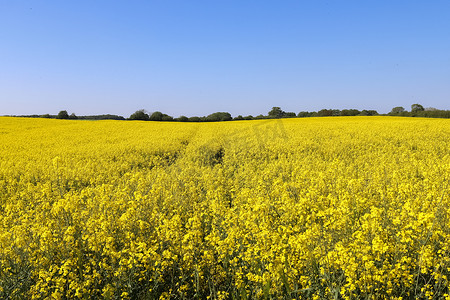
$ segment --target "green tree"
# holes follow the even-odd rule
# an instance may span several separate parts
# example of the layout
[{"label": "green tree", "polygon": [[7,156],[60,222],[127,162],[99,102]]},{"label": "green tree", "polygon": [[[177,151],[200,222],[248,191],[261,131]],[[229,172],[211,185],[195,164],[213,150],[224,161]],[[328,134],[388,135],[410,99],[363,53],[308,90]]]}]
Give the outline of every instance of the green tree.
[{"label": "green tree", "polygon": [[283,116],[283,117],[290,118],[296,117],[296,116],[295,112],[285,112]]},{"label": "green tree", "polygon": [[67,111],[65,110],[63,110],[59,112],[57,116],[57,119],[69,119],[69,115]]},{"label": "green tree", "polygon": [[201,118],[197,116],[192,116],[194,117],[189,117],[189,122],[200,122],[201,120]]},{"label": "green tree", "polygon": [[176,119],[176,120],[180,122],[188,122],[189,120],[189,118],[183,115],[179,117]]},{"label": "green tree", "polygon": [[421,111],[424,111],[425,110],[423,106],[419,104],[412,104],[411,107],[411,112],[413,113]]},{"label": "green tree", "polygon": [[361,112],[359,110],[355,109],[343,109],[340,114],[342,116],[355,116],[360,114]]},{"label": "green tree", "polygon": [[307,111],[302,111],[298,113],[297,116],[297,117],[301,118],[306,117],[310,117],[312,113],[311,113]]},{"label": "green tree", "polygon": [[378,112],[375,110],[364,110],[359,114],[362,116],[371,116],[378,115]]},{"label": "green tree", "polygon": [[332,112],[332,116],[340,116],[341,114],[340,110],[338,109],[333,109]]},{"label": "green tree", "polygon": [[146,113],[145,113],[144,109],[141,109],[132,114],[129,118],[131,120],[141,120],[148,121],[149,119],[149,115]]},{"label": "green tree", "polygon": [[331,109],[323,109],[319,111],[318,111],[317,115],[320,116],[332,116],[333,114],[333,110]]},{"label": "green tree", "polygon": [[272,109],[268,112],[268,116],[272,118],[280,118],[284,116],[285,112],[279,107],[272,107]]},{"label": "green tree", "polygon": [[391,112],[388,114],[399,114],[405,111],[404,107],[399,106],[401,107],[396,107],[392,108]]},{"label": "green tree", "polygon": [[232,120],[231,114],[227,112],[218,112],[211,114],[206,117],[206,121],[228,121]]},{"label": "green tree", "polygon": [[162,121],[164,114],[162,112],[156,111],[157,112],[153,112],[150,116],[150,121]]}]

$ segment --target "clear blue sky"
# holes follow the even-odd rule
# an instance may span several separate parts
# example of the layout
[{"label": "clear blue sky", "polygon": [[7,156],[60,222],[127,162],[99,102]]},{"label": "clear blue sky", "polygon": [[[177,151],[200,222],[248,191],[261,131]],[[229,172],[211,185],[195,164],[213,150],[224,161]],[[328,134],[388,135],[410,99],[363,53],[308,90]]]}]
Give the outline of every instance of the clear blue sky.
[{"label": "clear blue sky", "polygon": [[64,109],[79,115],[111,113],[126,116],[143,107],[150,112],[158,110],[176,117],[182,114],[189,116],[209,114],[218,111],[229,111],[233,116],[266,114],[272,106],[279,106],[286,111],[318,110],[324,108],[343,108],[374,109],[386,114],[393,106],[403,106],[409,110],[412,103],[450,110],[450,1],[423,1],[371,0],[365,1],[309,0],[258,1],[248,0],[170,1],[18,1],[0,0],[0,114],[55,114]]}]

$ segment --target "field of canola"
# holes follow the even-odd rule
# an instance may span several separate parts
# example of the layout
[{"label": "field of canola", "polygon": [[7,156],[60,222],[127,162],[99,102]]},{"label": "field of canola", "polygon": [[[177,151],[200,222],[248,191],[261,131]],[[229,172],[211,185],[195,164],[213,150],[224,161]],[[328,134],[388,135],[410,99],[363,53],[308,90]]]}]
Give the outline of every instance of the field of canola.
[{"label": "field of canola", "polygon": [[0,299],[72,299],[76,298],[133,299],[215,299],[258,298],[345,299],[449,299],[450,275],[450,120],[384,117],[343,117],[201,123],[49,120],[1,117],[0,122]]}]

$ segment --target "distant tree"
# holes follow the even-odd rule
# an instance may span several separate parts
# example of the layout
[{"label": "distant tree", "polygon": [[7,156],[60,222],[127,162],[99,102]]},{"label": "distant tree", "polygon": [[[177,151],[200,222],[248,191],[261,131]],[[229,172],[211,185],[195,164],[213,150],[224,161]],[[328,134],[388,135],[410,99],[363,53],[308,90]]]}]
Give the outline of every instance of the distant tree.
[{"label": "distant tree", "polygon": [[212,114],[211,114],[206,117],[206,121],[228,121],[232,120],[232,117],[230,113],[226,112],[217,112]]},{"label": "distant tree", "polygon": [[360,114],[361,112],[359,110],[355,109],[343,109],[345,110],[341,110],[341,114],[339,115],[344,116],[355,116]]},{"label": "distant tree", "polygon": [[173,117],[158,111],[156,111],[151,114],[149,118],[150,121],[173,121]]},{"label": "distant tree", "polygon": [[145,111],[144,109],[141,109],[132,114],[129,118],[131,120],[142,120],[147,121],[149,120],[149,116]]},{"label": "distant tree", "polygon": [[247,115],[249,116],[245,116],[244,119],[247,120],[253,120],[254,119],[252,115]]},{"label": "distant tree", "polygon": [[71,115],[70,113],[69,119],[78,119],[78,117],[74,114],[76,113],[72,113]]},{"label": "distant tree", "polygon": [[259,116],[258,114],[255,118],[254,116],[254,119],[266,119],[267,117],[261,114]]},{"label": "distant tree", "polygon": [[232,120],[244,120],[244,117],[241,115],[239,115]]},{"label": "distant tree", "polygon": [[201,118],[197,116],[192,116],[194,117],[189,117],[189,122],[200,122],[201,120]]},{"label": "distant tree", "polygon": [[411,107],[411,112],[414,113],[421,111],[424,111],[425,110],[423,106],[419,104],[412,104]]},{"label": "distant tree", "polygon": [[57,116],[57,119],[69,119],[69,115],[67,111],[65,110],[63,110],[59,112]]},{"label": "distant tree", "polygon": [[310,112],[306,111],[302,111],[298,113],[297,116],[297,117],[301,118],[305,117],[309,117],[311,114]]},{"label": "distant tree", "polygon": [[333,114],[333,110],[329,109],[323,109],[319,111],[318,111],[317,115],[320,116],[332,116]]},{"label": "distant tree", "polygon": [[271,111],[268,112],[268,116],[272,118],[280,118],[284,116],[285,112],[279,107],[272,107]]},{"label": "distant tree", "polygon": [[45,114],[40,116],[42,118],[51,118],[51,115],[49,114]]},{"label": "distant tree", "polygon": [[188,122],[189,120],[189,118],[183,115],[179,117],[176,119],[176,120],[180,122]]},{"label": "distant tree", "polygon": [[158,111],[154,112],[150,115],[149,120],[152,121],[162,121],[162,119],[164,115],[162,112]]},{"label": "distant tree", "polygon": [[340,110],[338,109],[333,109],[332,112],[332,116],[340,116],[341,114]]},{"label": "distant tree", "polygon": [[416,112],[417,116],[422,117],[441,118],[450,118],[450,110],[430,110],[432,111],[428,111]]},{"label": "distant tree", "polygon": [[359,114],[362,116],[371,116],[378,115],[378,112],[375,110],[364,110]]},{"label": "distant tree", "polygon": [[405,112],[405,111],[404,107],[399,106],[401,107],[396,107],[392,108],[391,112],[388,114],[399,114],[403,112]]},{"label": "distant tree", "polygon": [[[405,110],[405,111],[402,112],[397,115],[401,116],[405,116],[406,117],[411,116],[411,113]],[[415,114],[414,112],[413,114]]]},{"label": "distant tree", "polygon": [[87,120],[125,120],[125,118],[123,116],[107,114],[103,114],[105,115],[95,115],[81,116],[77,116],[78,119]]},{"label": "distant tree", "polygon": [[295,112],[285,112],[283,117],[289,118],[296,117],[296,116]]},{"label": "distant tree", "polygon": [[105,115],[97,115],[93,117],[96,117],[96,119],[101,120],[124,120],[126,119],[122,116],[118,115],[107,114],[103,114]]},{"label": "distant tree", "polygon": [[222,121],[228,121],[232,120],[232,117],[230,113],[226,112],[224,113],[222,113]]}]

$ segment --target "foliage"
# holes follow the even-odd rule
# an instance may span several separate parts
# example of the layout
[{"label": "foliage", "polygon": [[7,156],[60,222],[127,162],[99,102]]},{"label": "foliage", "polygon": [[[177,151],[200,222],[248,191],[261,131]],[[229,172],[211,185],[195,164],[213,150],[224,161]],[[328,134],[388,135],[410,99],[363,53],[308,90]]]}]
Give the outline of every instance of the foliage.
[{"label": "foliage", "polygon": [[356,116],[360,114],[361,112],[359,110],[355,109],[342,109],[340,115],[343,116]]},{"label": "foliage", "polygon": [[152,113],[149,119],[151,121],[172,121],[174,120],[173,117],[158,111]]},{"label": "foliage", "polygon": [[321,117],[326,116],[332,116],[333,114],[333,110],[331,109],[323,109],[319,111],[318,111],[317,115]]},{"label": "foliage", "polygon": [[57,119],[69,119],[69,115],[67,111],[65,110],[63,110],[59,112],[57,116]]},{"label": "foliage", "polygon": [[131,115],[130,114],[129,120],[137,120],[148,121],[150,119],[148,114],[146,113],[144,109],[142,109],[137,111]]},{"label": "foliage", "polygon": [[389,113],[391,114],[395,114],[393,115],[398,114],[404,112],[405,112],[405,111],[404,107],[398,106],[400,107],[396,107],[392,108],[391,112]]},{"label": "foliage", "polygon": [[162,121],[162,120],[164,116],[165,115],[161,112],[157,111],[152,113],[149,119],[151,121]]},{"label": "foliage", "polygon": [[200,122],[201,120],[201,118],[196,116],[192,116],[194,117],[189,117],[189,122]]},{"label": "foliage", "polygon": [[293,112],[285,112],[283,117],[288,118],[296,117],[296,114]]},{"label": "foliage", "polygon": [[[260,115],[254,117],[250,115],[243,117],[241,114],[234,118],[228,112],[218,112],[202,117],[191,117],[181,116],[177,118],[168,115],[158,111],[149,116],[143,109],[136,112],[130,116],[130,120],[172,121],[187,122],[204,122],[219,121],[265,119],[276,118],[295,118],[333,116],[375,116],[379,113],[375,110],[364,110],[360,111],[356,109],[346,109],[342,110],[336,109],[323,109],[317,112],[300,111],[297,115],[293,112],[285,112],[279,107],[273,107],[268,116]],[[403,107],[394,107],[388,115],[411,117],[450,118],[450,111],[436,109],[431,107],[424,109],[422,105],[413,103],[411,112],[406,111]],[[108,119],[119,120],[124,120],[123,116],[111,115],[77,116],[73,113],[67,118],[71,119],[94,120],[104,120]],[[38,118],[58,118],[58,116],[47,115],[25,115],[19,117]],[[62,111],[63,118],[65,118],[64,110]]]},{"label": "foliage", "polygon": [[227,112],[217,112],[212,114],[211,114],[207,116],[205,120],[208,121],[228,121],[232,120],[231,114]]},{"label": "foliage", "polygon": [[284,116],[285,114],[285,112],[279,107],[274,107],[271,109],[272,110],[268,112],[268,116],[272,118],[280,118]]},{"label": "foliage", "polygon": [[177,121],[184,122],[188,122],[189,120],[189,118],[183,115],[179,117],[175,120]]},{"label": "foliage", "polygon": [[302,111],[298,113],[297,116],[297,117],[302,118],[307,117],[311,117],[313,113],[311,112],[306,111]]},{"label": "foliage", "polygon": [[124,120],[126,119],[122,116],[109,114],[105,114],[101,115],[94,115],[82,116],[78,116],[78,119],[87,120]]},{"label": "foliage", "polygon": [[430,110],[426,111],[426,110],[424,111],[419,111],[415,113],[414,114],[413,116],[419,117],[438,118],[450,118],[450,110]]},{"label": "foliage", "polygon": [[0,299],[75,299],[79,298],[150,299],[230,299],[234,298],[357,299],[448,299],[450,268],[450,228],[449,165],[450,131],[449,120],[389,117],[264,120],[248,122],[186,123],[97,121],[89,122],[0,117]]},{"label": "foliage", "polygon": [[419,104],[412,104],[411,107],[411,112],[415,113],[416,112],[423,111],[425,110],[423,106]]},{"label": "foliage", "polygon": [[378,115],[378,112],[375,110],[364,110],[358,115],[365,116],[373,116]]},{"label": "foliage", "polygon": [[411,106],[411,112],[405,111],[403,107],[397,107],[393,108],[389,115],[393,115],[407,117],[417,117],[440,118],[450,118],[450,110],[440,110],[432,107],[424,109],[423,105],[418,104],[414,104],[412,105]]}]

